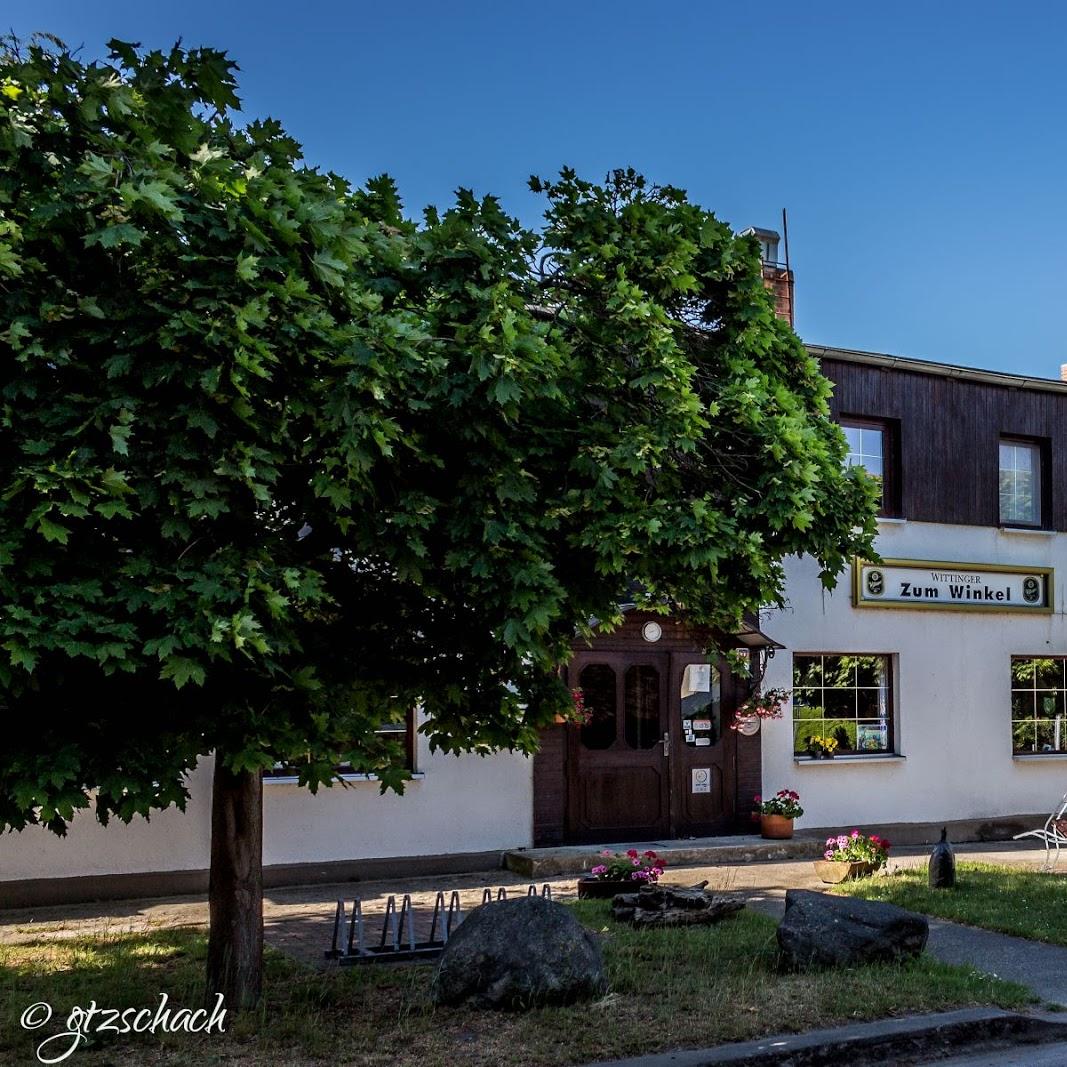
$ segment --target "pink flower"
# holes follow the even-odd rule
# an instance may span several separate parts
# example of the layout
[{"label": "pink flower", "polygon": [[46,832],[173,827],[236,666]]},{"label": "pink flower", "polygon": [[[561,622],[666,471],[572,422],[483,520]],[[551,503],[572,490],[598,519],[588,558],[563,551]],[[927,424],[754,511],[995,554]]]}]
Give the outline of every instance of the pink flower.
[{"label": "pink flower", "polygon": [[836,837],[829,837],[826,841],[827,846],[831,846],[836,845],[837,841]]},{"label": "pink flower", "polygon": [[849,843],[849,838],[845,835],[842,834],[837,837],[836,842],[837,846],[841,848],[847,847]]},{"label": "pink flower", "polygon": [[596,876],[606,873],[608,869],[606,865],[601,864],[594,866],[591,870],[591,875]]},{"label": "pink flower", "polygon": [[754,803],[758,804],[762,803],[762,799],[761,795],[755,795],[753,799],[754,799]]},{"label": "pink flower", "polygon": [[861,837],[859,830],[858,829],[854,829],[851,834],[851,837],[854,839]]},{"label": "pink flower", "polygon": [[641,861],[637,858],[633,858],[631,862],[634,867],[641,867]]},{"label": "pink flower", "polygon": [[834,854],[833,851],[828,849],[824,853],[824,858],[827,860],[831,860]]},{"label": "pink flower", "polygon": [[613,854],[611,850],[605,849],[599,854],[606,857],[611,857]]}]

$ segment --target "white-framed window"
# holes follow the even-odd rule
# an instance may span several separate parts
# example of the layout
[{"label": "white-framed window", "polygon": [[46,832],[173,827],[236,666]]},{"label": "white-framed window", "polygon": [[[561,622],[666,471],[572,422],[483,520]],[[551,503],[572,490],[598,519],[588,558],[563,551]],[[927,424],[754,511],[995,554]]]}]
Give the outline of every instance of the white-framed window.
[{"label": "white-framed window", "polygon": [[888,654],[858,653],[796,653],[793,657],[793,680],[792,707],[795,756],[812,753],[812,739],[832,739],[836,755],[884,755],[894,752],[894,735],[892,657]]},{"label": "white-framed window", "polygon": [[999,516],[1001,524],[1014,525],[1040,526],[1042,522],[1041,497],[1042,493],[1041,449],[1039,444],[1035,442],[1002,437],[999,444]]},{"label": "white-framed window", "polygon": [[1013,754],[1019,755],[1067,753],[1067,710],[1065,706],[1065,658],[1059,657],[1013,656],[1011,660],[1011,710]]}]

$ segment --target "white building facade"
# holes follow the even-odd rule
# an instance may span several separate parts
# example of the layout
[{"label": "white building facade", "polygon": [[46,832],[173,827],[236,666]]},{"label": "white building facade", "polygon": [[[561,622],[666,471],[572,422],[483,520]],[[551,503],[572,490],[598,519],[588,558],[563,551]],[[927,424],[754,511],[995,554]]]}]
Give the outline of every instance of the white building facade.
[{"label": "white building facade", "polygon": [[[752,795],[796,788],[806,809],[797,830],[877,829],[896,840],[929,841],[947,823],[955,840],[1003,838],[1034,825],[1067,788],[1067,478],[1067,385],[863,353],[813,349],[835,386],[833,413],[850,438],[850,459],[882,478],[884,497],[876,548],[883,561],[844,575],[834,592],[825,592],[811,559],[788,560],[785,608],[763,612],[758,629],[737,639],[765,669],[762,685],[791,691],[782,719],[765,721],[753,737],[729,728],[748,684],[705,655],[705,638],[671,621],[630,613],[624,628],[577,653],[568,684],[583,686],[593,722],[549,728],[538,757],[432,755],[421,738],[413,746],[414,777],[403,796],[381,795],[376,782],[358,779],[312,794],[283,779],[265,781],[264,854],[267,885],[491,868],[505,850],[557,843],[589,843],[749,832]],[[38,829],[0,837],[0,907],[83,899],[203,891],[209,854],[211,759],[205,759],[191,777],[189,809],[102,828],[83,812],[63,840]],[[831,738],[834,758],[812,756],[809,736]],[[770,656],[763,635],[779,645]]]}]

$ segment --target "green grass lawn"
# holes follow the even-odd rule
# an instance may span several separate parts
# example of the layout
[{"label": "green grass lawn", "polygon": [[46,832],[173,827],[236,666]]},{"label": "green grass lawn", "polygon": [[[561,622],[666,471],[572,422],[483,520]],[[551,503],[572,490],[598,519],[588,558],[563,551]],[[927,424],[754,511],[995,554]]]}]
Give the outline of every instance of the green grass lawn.
[{"label": "green grass lawn", "polygon": [[[431,966],[371,966],[315,973],[273,952],[269,953],[267,991],[261,1009],[232,1023],[226,1036],[119,1039],[78,1050],[67,1062],[101,1067],[106,1064],[394,1064],[430,1067],[569,1064],[680,1047],[693,1047],[905,1013],[974,1005],[1024,1006],[1031,999],[1024,988],[926,958],[904,965],[884,965],[807,975],[779,973],[773,919],[748,911],[715,927],[640,932],[612,923],[607,902],[589,901],[573,906],[581,920],[602,934],[612,993],[598,1002],[515,1014],[433,1008],[427,997]],[[177,1005],[199,1006],[206,941],[202,930],[174,929],[151,933],[37,941],[21,946],[0,946],[0,1063],[31,1063],[35,1045],[49,1028],[28,1036],[19,1026],[20,1013],[31,1003],[48,1000],[62,1018],[72,1005],[155,1006],[162,991]]]},{"label": "green grass lawn", "polygon": [[873,900],[886,901],[908,909],[959,922],[1045,942],[1067,946],[1067,878],[1031,870],[982,863],[960,862],[957,866],[957,887],[949,890],[933,890],[928,887],[926,867],[904,868],[890,875],[869,877],[835,887],[834,891]]}]

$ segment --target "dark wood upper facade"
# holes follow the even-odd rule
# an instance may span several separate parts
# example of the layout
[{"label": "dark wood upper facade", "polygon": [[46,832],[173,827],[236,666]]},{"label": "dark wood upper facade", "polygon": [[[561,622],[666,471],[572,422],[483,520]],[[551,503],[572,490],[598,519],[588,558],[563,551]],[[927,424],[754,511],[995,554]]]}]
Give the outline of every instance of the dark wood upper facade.
[{"label": "dark wood upper facade", "polygon": [[998,444],[1005,437],[1032,441],[1040,447],[1043,475],[1042,528],[1067,532],[1067,384],[956,368],[942,368],[916,361],[812,347],[824,373],[835,385],[831,406],[836,421],[879,421],[887,428],[888,492],[887,513],[915,521],[999,527]]}]

